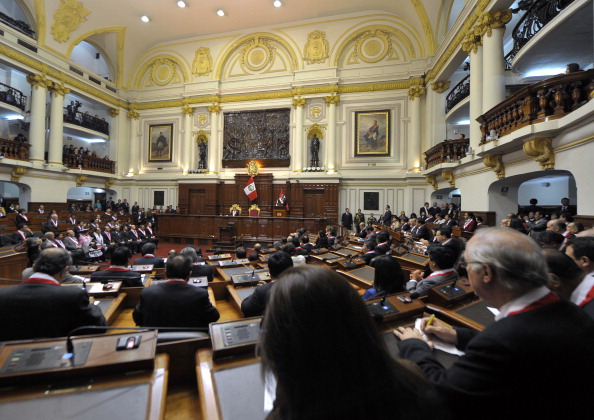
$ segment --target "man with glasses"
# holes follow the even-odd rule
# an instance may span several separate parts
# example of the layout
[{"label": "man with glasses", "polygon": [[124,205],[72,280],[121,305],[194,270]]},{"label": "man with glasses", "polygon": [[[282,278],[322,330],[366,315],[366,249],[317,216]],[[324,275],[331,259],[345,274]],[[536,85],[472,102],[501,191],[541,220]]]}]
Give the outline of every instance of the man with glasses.
[{"label": "man with glasses", "polygon": [[[451,327],[436,319],[428,326],[429,317],[422,320],[421,328],[429,339],[437,338],[452,344],[465,353],[448,369],[444,368],[433,355],[431,342],[425,342],[417,329],[399,327],[394,333],[402,340],[399,344],[400,356],[416,363],[447,400],[452,412],[452,418],[461,419],[477,418],[487,419],[516,418],[519,414],[514,407],[520,404],[524,413],[529,413],[529,418],[578,418],[590,411],[590,400],[594,390],[592,383],[594,368],[591,356],[594,345],[594,323],[580,308],[549,291],[545,285],[549,276],[547,266],[541,250],[531,238],[511,229],[492,228],[478,230],[468,242],[461,265],[466,268],[469,280],[476,294],[488,304],[500,310],[495,323],[480,332],[464,328]],[[555,400],[551,403],[545,399],[549,396]]]}]

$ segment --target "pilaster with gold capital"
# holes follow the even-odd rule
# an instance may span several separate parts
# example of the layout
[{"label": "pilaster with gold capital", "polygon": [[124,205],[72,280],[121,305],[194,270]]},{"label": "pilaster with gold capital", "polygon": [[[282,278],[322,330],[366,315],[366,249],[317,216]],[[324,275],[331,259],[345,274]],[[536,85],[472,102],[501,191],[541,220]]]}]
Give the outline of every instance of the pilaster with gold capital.
[{"label": "pilaster with gold capital", "polygon": [[52,92],[53,96],[57,96],[59,95],[63,97],[71,92],[71,89],[64,86],[64,84],[54,83],[53,83],[47,88]]},{"label": "pilaster with gold capital", "polygon": [[422,85],[417,85],[415,86],[411,86],[408,91],[408,95],[410,100],[412,101],[416,98],[419,98],[426,93],[426,87]]},{"label": "pilaster with gold capital", "polygon": [[496,11],[491,11],[483,13],[479,18],[476,25],[476,31],[481,35],[487,35],[487,37],[491,37],[494,29],[501,29],[505,30],[505,25],[511,21],[512,16],[512,12],[509,8],[504,10]]},{"label": "pilaster with gold capital", "polygon": [[64,96],[71,91],[63,85],[54,83],[49,88],[52,93],[51,96],[50,111],[49,140],[48,163],[55,165],[62,165],[63,155],[63,116]]},{"label": "pilaster with gold capital", "polygon": [[120,110],[117,108],[111,108],[109,111],[110,115],[115,118],[117,116],[120,114]]},{"label": "pilaster with gold capital", "polygon": [[53,84],[44,74],[31,74],[26,77],[28,82],[33,87],[31,97],[31,110],[29,135],[30,149],[30,160],[42,162],[45,156],[46,110],[46,100],[47,88]]},{"label": "pilaster with gold capital", "polygon": [[293,170],[297,172],[302,171],[305,145],[304,144],[304,106],[307,99],[299,97],[300,98],[293,98],[292,102],[295,109],[295,130],[294,137],[295,139],[293,153],[294,158],[293,161]]},{"label": "pilaster with gold capital", "polygon": [[477,53],[479,46],[482,46],[482,40],[481,36],[475,33],[475,29],[473,27],[465,36],[462,42],[462,50],[469,53],[472,52]]},{"label": "pilaster with gold capital", "polygon": [[208,110],[210,113],[214,113],[218,114],[220,113],[222,108],[221,108],[220,104],[216,103],[212,103],[214,104],[208,106]]},{"label": "pilaster with gold capital", "polygon": [[305,103],[306,103],[306,99],[304,98],[298,97],[300,98],[294,98],[292,99],[292,103],[294,108],[304,107]]},{"label": "pilaster with gold capital", "polygon": [[325,101],[327,105],[327,106],[334,105],[338,105],[340,101],[340,95],[338,94],[333,94],[333,95],[325,97]]},{"label": "pilaster with gold capital", "polygon": [[188,105],[184,105],[181,109],[182,113],[187,116],[189,116],[193,115],[194,111],[194,108]]},{"label": "pilaster with gold capital", "polygon": [[140,116],[139,112],[133,107],[131,107],[129,111],[127,113],[128,118],[132,119],[133,120],[138,120]]},{"label": "pilaster with gold capital", "polygon": [[45,74],[31,74],[27,76],[27,82],[36,88],[41,87],[45,89],[50,88],[48,87],[52,86],[53,82],[47,78]]}]

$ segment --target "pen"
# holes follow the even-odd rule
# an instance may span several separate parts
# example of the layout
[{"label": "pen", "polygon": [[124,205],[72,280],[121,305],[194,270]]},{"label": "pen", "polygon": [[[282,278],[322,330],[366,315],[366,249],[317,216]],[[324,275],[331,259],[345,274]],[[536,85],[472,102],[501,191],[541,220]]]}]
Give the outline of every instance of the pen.
[{"label": "pen", "polygon": [[435,317],[434,313],[430,318],[426,325],[427,326],[431,326],[432,323]]}]

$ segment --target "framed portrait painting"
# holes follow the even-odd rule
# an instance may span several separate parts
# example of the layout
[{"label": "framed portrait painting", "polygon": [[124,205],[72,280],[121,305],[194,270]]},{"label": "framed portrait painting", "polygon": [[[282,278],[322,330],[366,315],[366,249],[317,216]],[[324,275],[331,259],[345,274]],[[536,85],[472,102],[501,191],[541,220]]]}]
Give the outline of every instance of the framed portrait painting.
[{"label": "framed portrait painting", "polygon": [[391,115],[390,110],[379,110],[375,111],[355,111],[355,157],[385,156],[390,156],[390,146],[391,140],[390,136],[391,130]]},{"label": "framed portrait painting", "polygon": [[160,125],[149,125],[149,162],[172,162],[172,142],[173,124],[164,124]]}]

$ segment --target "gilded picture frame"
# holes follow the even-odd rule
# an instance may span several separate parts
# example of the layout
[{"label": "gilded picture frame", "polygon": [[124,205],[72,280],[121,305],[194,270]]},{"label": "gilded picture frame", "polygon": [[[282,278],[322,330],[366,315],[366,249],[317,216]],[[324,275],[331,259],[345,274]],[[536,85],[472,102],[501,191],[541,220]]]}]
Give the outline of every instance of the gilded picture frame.
[{"label": "gilded picture frame", "polygon": [[386,156],[390,156],[391,136],[391,114],[390,110],[376,110],[372,111],[355,111],[355,157],[366,157],[375,156],[379,157]]},{"label": "gilded picture frame", "polygon": [[172,151],[173,141],[172,137],[173,131],[173,124],[162,124],[158,125],[149,125],[149,151],[148,162],[172,162]]}]

